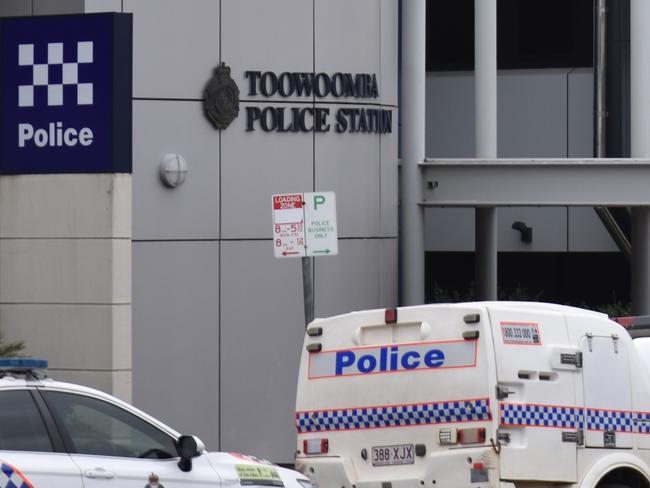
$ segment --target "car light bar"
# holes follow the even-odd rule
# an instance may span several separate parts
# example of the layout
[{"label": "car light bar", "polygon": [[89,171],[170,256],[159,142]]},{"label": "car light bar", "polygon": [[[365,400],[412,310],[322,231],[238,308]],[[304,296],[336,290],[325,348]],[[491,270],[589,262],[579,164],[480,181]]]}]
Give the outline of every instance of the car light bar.
[{"label": "car light bar", "polygon": [[0,358],[0,371],[26,372],[30,371],[46,369],[48,368],[48,361],[43,359],[29,358]]}]

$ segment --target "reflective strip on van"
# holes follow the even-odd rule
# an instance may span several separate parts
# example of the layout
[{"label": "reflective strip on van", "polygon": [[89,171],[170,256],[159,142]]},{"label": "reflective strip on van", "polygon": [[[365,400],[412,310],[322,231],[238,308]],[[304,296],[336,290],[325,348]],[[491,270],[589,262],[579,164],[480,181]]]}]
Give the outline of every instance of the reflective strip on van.
[{"label": "reflective strip on van", "polygon": [[491,420],[490,403],[488,398],[402,405],[393,405],[345,408],[341,409],[297,412],[295,421],[298,433],[402,427],[422,425],[485,421]]},{"label": "reflective strip on van", "polygon": [[555,427],[560,428],[572,428],[576,429],[580,427],[583,410],[572,406],[561,406],[534,404],[512,403],[501,403],[499,407],[500,415],[500,425],[505,426]]},{"label": "reflective strip on van", "polygon": [[586,408],[571,406],[561,406],[537,404],[511,403],[500,403],[499,408],[500,425],[506,427],[534,427],[567,428],[577,429],[584,428],[584,416],[586,411],[586,429],[592,431],[604,431],[609,430],[622,433],[633,433],[635,424],[639,433],[650,433],[650,428],[647,424],[647,420],[650,416],[648,412],[638,412],[617,410]]}]

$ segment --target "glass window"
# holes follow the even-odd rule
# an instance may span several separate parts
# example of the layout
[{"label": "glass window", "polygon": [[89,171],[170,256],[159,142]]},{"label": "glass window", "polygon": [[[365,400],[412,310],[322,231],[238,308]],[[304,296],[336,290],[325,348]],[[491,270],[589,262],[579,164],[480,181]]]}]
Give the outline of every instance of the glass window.
[{"label": "glass window", "polygon": [[68,393],[47,391],[43,393],[59,424],[62,424],[72,445],[71,449],[76,453],[109,456],[157,459],[167,459],[177,456],[175,443],[172,437],[140,418],[117,406],[95,398]]},{"label": "glass window", "polygon": [[[497,0],[497,63],[499,69],[520,69],[592,66],[593,22],[593,0],[548,0],[541,2],[526,0]],[[426,0],[427,41],[426,66],[427,71],[474,70],[474,0]]]},{"label": "glass window", "polygon": [[49,452],[53,450],[52,445],[43,420],[29,391],[25,390],[10,390],[0,392],[0,450],[34,451]]}]

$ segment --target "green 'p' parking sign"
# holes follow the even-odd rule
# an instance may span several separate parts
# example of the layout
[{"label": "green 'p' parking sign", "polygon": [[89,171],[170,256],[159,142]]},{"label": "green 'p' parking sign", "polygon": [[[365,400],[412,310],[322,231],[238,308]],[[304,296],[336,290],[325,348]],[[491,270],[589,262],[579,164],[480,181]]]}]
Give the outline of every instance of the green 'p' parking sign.
[{"label": "green 'p' parking sign", "polygon": [[310,193],[304,193],[304,213],[306,256],[319,256],[336,255],[338,251],[336,209],[336,198],[334,192],[314,192]]}]

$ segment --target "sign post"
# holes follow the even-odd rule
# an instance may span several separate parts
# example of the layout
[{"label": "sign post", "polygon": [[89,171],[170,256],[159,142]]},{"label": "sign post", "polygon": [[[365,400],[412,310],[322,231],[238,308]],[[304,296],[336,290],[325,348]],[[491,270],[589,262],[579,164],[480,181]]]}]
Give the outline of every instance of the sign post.
[{"label": "sign post", "polygon": [[302,270],[303,292],[304,315],[305,319],[305,327],[314,320],[314,306],[313,283],[313,258],[305,256],[301,258]]},{"label": "sign post", "polygon": [[278,194],[272,196],[274,257],[283,258],[302,257],[302,264],[303,290],[305,321],[308,325],[314,318],[313,278],[312,267],[312,256],[338,255],[338,246],[336,214],[336,200],[334,192],[306,192],[308,193]]}]

